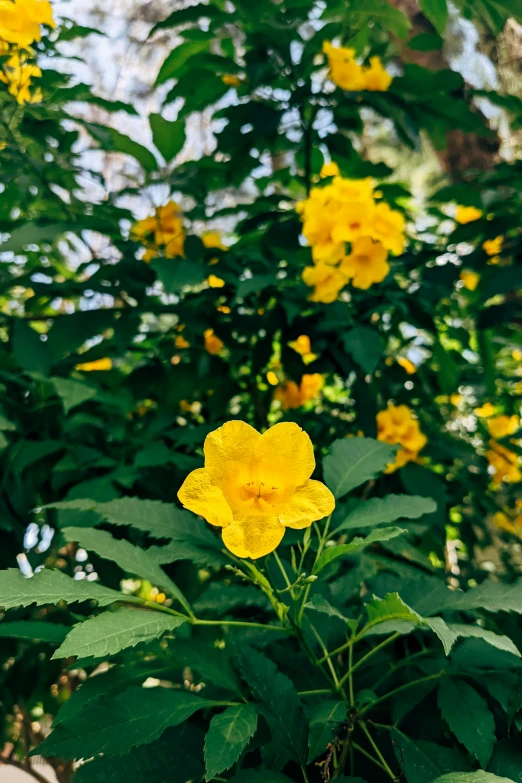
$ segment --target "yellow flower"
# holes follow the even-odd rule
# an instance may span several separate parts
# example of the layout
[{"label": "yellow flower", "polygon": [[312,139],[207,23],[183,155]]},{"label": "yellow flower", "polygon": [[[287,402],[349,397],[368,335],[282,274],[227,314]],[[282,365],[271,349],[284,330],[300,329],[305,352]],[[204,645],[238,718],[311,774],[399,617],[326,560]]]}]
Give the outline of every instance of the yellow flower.
[{"label": "yellow flower", "polygon": [[518,349],[514,349],[512,352],[512,357],[514,360],[519,362],[522,361],[522,350]]},{"label": "yellow flower", "polygon": [[300,335],[296,340],[288,343],[289,347],[290,347],[302,356],[303,360],[307,364],[313,362],[317,357],[317,355],[313,354],[311,348],[311,344],[310,339],[308,335]]},{"label": "yellow flower", "polygon": [[459,205],[456,210],[455,217],[455,221],[460,224],[467,224],[475,221],[479,219],[483,216],[482,210],[472,207],[461,206]]},{"label": "yellow flower", "polygon": [[217,307],[217,310],[225,314],[230,314],[231,312],[231,308],[227,306],[223,305]]},{"label": "yellow flower", "polygon": [[190,342],[185,339],[182,335],[178,335],[175,339],[175,347],[179,349],[186,349],[190,348]]},{"label": "yellow flower", "polygon": [[17,101],[20,105],[41,102],[42,98],[42,93],[39,88],[35,89],[32,83],[32,79],[42,77],[41,69],[33,63],[27,63],[27,55],[16,53],[11,56],[3,65],[0,71],[0,81],[8,85],[8,89],[10,94],[16,97]]},{"label": "yellow flower", "polygon": [[269,371],[266,376],[268,383],[273,386],[277,386],[279,382],[278,378],[275,372],[271,371]]},{"label": "yellow flower", "polygon": [[488,418],[494,414],[497,408],[489,402],[485,402],[480,408],[475,409],[475,413],[478,417],[483,418]]},{"label": "yellow flower", "polygon": [[300,387],[293,381],[289,381],[277,388],[273,399],[280,401],[281,405],[284,410],[300,408],[318,396],[324,385],[324,378],[320,373],[302,375]]},{"label": "yellow flower", "polygon": [[459,276],[464,285],[464,288],[471,291],[475,291],[479,284],[480,280],[480,275],[472,270],[462,270]]},{"label": "yellow flower", "polygon": [[54,28],[55,24],[53,16],[52,6],[48,0],[0,0],[0,39],[6,42],[17,45],[23,48],[27,48],[36,41],[41,40],[41,25],[44,24]]},{"label": "yellow flower", "polygon": [[205,344],[205,348],[209,354],[213,355],[217,355],[223,350],[224,344],[222,340],[216,336],[213,329],[207,329],[204,333]]},{"label": "yellow flower", "polygon": [[389,73],[385,70],[379,57],[375,56],[370,58],[370,66],[363,69],[363,75],[364,85],[363,89],[370,91],[379,91],[384,92],[388,90],[393,80]]},{"label": "yellow flower", "polygon": [[113,367],[113,363],[110,358],[106,357],[101,359],[89,362],[77,364],[75,369],[84,372],[97,371],[110,371]]},{"label": "yellow flower", "polygon": [[485,241],[482,246],[488,256],[496,256],[500,254],[503,250],[504,236],[499,236],[494,239]]},{"label": "yellow flower", "polygon": [[333,162],[325,163],[322,167],[320,173],[320,177],[323,178],[338,176],[340,172],[338,164],[332,161]]},{"label": "yellow flower", "polygon": [[520,469],[520,461],[517,454],[492,440],[490,443],[490,448],[486,454],[490,467],[493,471],[492,482],[494,486],[499,487],[503,482],[510,483],[519,483],[522,479],[522,473]]},{"label": "yellow flower", "polygon": [[261,434],[243,421],[231,421],[207,436],[204,447],[205,467],[194,471],[189,475],[177,495],[184,507],[204,517],[210,524],[221,527],[224,545],[237,557],[257,559],[275,550],[282,541],[286,528],[303,529],[331,513],[335,506],[333,495],[321,482],[310,480],[315,467],[313,447],[308,435],[295,423],[280,423]]},{"label": "yellow flower", "polygon": [[408,358],[404,357],[399,357],[397,360],[398,364],[405,370],[407,374],[411,375],[416,373],[417,369],[416,365],[411,362]]},{"label": "yellow flower", "polygon": [[405,228],[406,222],[404,217],[400,212],[391,209],[389,205],[383,202],[376,205],[371,221],[369,234],[373,239],[381,242],[384,247],[395,255],[400,255],[404,252],[405,240]]},{"label": "yellow flower", "polygon": [[402,448],[397,453],[395,462],[389,465],[386,472],[392,472],[410,462],[417,460],[419,452],[427,445],[427,438],[421,431],[419,423],[414,417],[412,412],[406,405],[395,406],[390,404],[387,409],[377,414],[378,439],[383,442],[400,445]]},{"label": "yellow flower", "polygon": [[157,209],[155,214],[137,222],[131,230],[131,238],[135,241],[149,241],[153,246],[148,248],[143,259],[147,262],[158,255],[158,250],[162,248],[167,258],[183,256],[185,236],[181,207],[175,202],[171,201],[164,206]]},{"label": "yellow flower", "polygon": [[459,394],[453,393],[455,394],[450,395],[450,401],[453,406],[458,407],[463,401],[463,396]]},{"label": "yellow flower", "polygon": [[225,251],[228,250],[227,246],[223,244],[221,234],[216,231],[208,231],[203,234],[201,238],[203,243],[206,248],[217,248]]},{"label": "yellow flower", "polygon": [[370,237],[362,237],[353,243],[351,254],[343,259],[340,266],[341,271],[348,277],[355,288],[366,290],[374,283],[381,282],[386,277],[390,270],[387,260],[388,253],[381,243],[375,242]]},{"label": "yellow flower", "polygon": [[240,86],[242,82],[240,78],[233,74],[225,74],[221,77],[223,83],[227,86],[236,88]]},{"label": "yellow flower", "polygon": [[493,516],[493,521],[496,527],[519,537],[522,537],[522,518],[520,515],[515,517],[513,522],[505,512],[498,512]]},{"label": "yellow flower", "polygon": [[314,266],[305,268],[303,272],[302,278],[306,285],[315,287],[313,294],[309,298],[310,301],[325,303],[331,303],[336,301],[340,292],[348,282],[348,277],[336,268],[325,264],[318,264]]},{"label": "yellow flower", "polygon": [[334,46],[329,42],[323,42],[323,52],[327,55],[329,64],[329,77],[332,82],[344,90],[351,91],[360,91],[364,89],[365,83],[362,67],[355,60],[356,53],[354,49]]},{"label": "yellow flower", "polygon": [[520,418],[516,415],[510,416],[500,415],[493,418],[490,418],[487,423],[489,432],[492,437],[496,439],[501,439],[514,434],[520,429]]},{"label": "yellow flower", "polygon": [[207,283],[208,281],[208,285],[212,288],[221,288],[225,286],[225,281],[213,274],[211,274],[208,278]]}]

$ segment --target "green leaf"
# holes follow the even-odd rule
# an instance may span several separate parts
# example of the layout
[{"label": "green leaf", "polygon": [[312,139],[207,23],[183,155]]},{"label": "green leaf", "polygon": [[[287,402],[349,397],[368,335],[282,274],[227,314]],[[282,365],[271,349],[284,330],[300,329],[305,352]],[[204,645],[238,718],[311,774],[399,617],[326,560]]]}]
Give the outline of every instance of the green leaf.
[{"label": "green leaf", "polygon": [[183,43],[178,46],[167,56],[160,69],[155,85],[158,86],[173,78],[179,79],[182,74],[186,69],[187,61],[192,57],[208,49],[209,47],[209,40],[191,40]]},{"label": "green leaf", "polygon": [[19,621],[5,622],[0,623],[0,638],[13,638],[53,644],[61,644],[71,627],[56,623],[36,620]]},{"label": "green leaf", "polygon": [[368,622],[361,632],[365,634],[369,632],[387,633],[391,630],[396,630],[397,625],[401,631],[401,626],[405,623],[409,626],[421,625],[425,622],[423,618],[403,601],[397,593],[387,593],[383,599],[374,596],[373,598],[367,605]]},{"label": "green leaf", "polygon": [[[492,758],[489,765],[490,774],[509,776],[509,780],[513,781],[516,783],[522,783],[522,750],[517,739],[511,740],[502,740],[495,745]],[[503,776],[502,780],[507,779]]]},{"label": "green leaf", "polygon": [[123,134],[112,128],[95,123],[82,121],[82,125],[97,142],[103,151],[110,152],[122,153],[130,156],[137,160],[143,167],[148,172],[156,171],[158,167],[157,162],[155,157],[147,148]]},{"label": "green leaf", "polygon": [[418,745],[395,727],[391,731],[391,736],[395,744],[395,752],[398,760],[403,770],[407,783],[431,783],[442,771]]},{"label": "green leaf", "polygon": [[44,569],[33,576],[29,578],[24,577],[18,569],[10,569],[5,571],[0,571],[0,604],[5,610],[16,607],[26,607],[31,605],[44,606],[48,604],[56,604],[64,600],[67,604],[92,600],[96,600],[101,607],[110,605],[116,601],[132,601],[131,597],[86,580],[75,580],[58,571]]},{"label": "green leaf", "polygon": [[156,258],[151,261],[150,266],[156,273],[166,292],[172,294],[179,293],[186,287],[191,287],[199,285],[204,282],[208,275],[208,271],[202,263],[187,260],[160,258]]},{"label": "green leaf", "polygon": [[156,24],[152,29],[149,37],[153,35],[157,30],[173,27],[183,24],[197,21],[203,17],[213,19],[220,14],[220,11],[213,6],[198,2],[197,5],[192,6],[175,11],[169,15],[166,19]]},{"label": "green leaf", "polygon": [[458,638],[477,638],[481,639],[497,649],[507,652],[517,657],[522,657],[520,652],[510,638],[506,636],[497,634],[491,631],[482,628],[478,626],[454,623],[448,623],[447,626],[451,632],[455,633]]},{"label": "green leaf", "polygon": [[343,523],[335,529],[336,534],[343,530],[371,527],[380,524],[390,523],[400,519],[414,519],[436,510],[436,503],[432,500],[418,496],[398,495],[388,495],[383,498],[376,498],[363,502],[347,515]]},{"label": "green leaf", "polygon": [[396,447],[372,439],[355,437],[335,441],[323,462],[325,482],[337,499],[368,480],[372,479],[388,465],[394,461],[396,451]]},{"label": "green leaf", "polygon": [[213,717],[210,722],[209,729],[205,741],[205,748],[204,752],[206,772],[206,780],[210,781],[224,771],[229,769],[234,765],[256,731],[258,717],[254,708],[248,704],[235,707],[229,707],[222,713]]},{"label": "green leaf", "polygon": [[438,694],[438,705],[442,716],[457,739],[471,753],[478,759],[482,767],[486,767],[491,757],[495,740],[495,722],[486,702],[471,686],[459,679],[444,678],[440,683]]},{"label": "green leaf", "polygon": [[189,605],[184,595],[158,564],[154,557],[149,556],[147,552],[125,540],[117,540],[109,532],[88,528],[70,528],[63,529],[63,534],[67,541],[77,543],[86,550],[96,552],[100,557],[114,561],[117,565],[125,571],[150,581],[155,585],[163,587],[175,597],[185,609],[189,609]]},{"label": "green leaf", "polygon": [[515,783],[514,780],[503,777],[499,777],[494,774],[482,770],[474,772],[452,772],[439,777],[431,783]]},{"label": "green leaf", "polygon": [[185,132],[185,121],[181,120],[172,122],[165,119],[159,114],[150,114],[149,119],[153,137],[153,142],[168,164],[180,151],[184,147],[186,137]]},{"label": "green leaf", "polygon": [[244,298],[252,294],[256,294],[261,291],[277,283],[277,279],[271,275],[257,275],[238,282],[236,293],[237,298]]},{"label": "green leaf", "polygon": [[332,617],[336,617],[349,625],[356,624],[353,620],[344,616],[341,611],[333,606],[320,594],[316,594],[312,598],[305,606],[305,608],[311,609],[328,615]]},{"label": "green leaf", "polygon": [[448,11],[447,0],[419,0],[420,9],[433,25],[438,32],[442,35],[444,34],[448,19]]},{"label": "green leaf", "polygon": [[403,39],[407,37],[411,24],[406,15],[394,7],[385,0],[351,0],[349,8],[350,15],[358,16],[353,25],[357,29],[361,24],[371,20],[379,25],[384,29]]},{"label": "green leaf", "polygon": [[275,663],[257,651],[242,649],[239,656],[241,672],[250,689],[259,701],[261,710],[269,725],[273,741],[288,753],[294,760],[305,765],[307,757],[307,737],[308,731],[300,700],[294,685],[288,677],[279,671]]},{"label": "green leaf", "polygon": [[[71,230],[71,226],[65,223],[42,225],[32,222],[23,225],[11,231],[10,239],[0,244],[0,248],[2,252],[18,252],[29,245],[34,244],[41,245],[42,243],[51,244],[67,230]],[[19,321],[27,326],[26,322]]]},{"label": "green leaf", "polygon": [[442,37],[434,33],[420,33],[409,40],[407,46],[410,49],[414,51],[422,51],[422,52],[438,50],[442,50],[444,45],[444,41]]},{"label": "green leaf", "polygon": [[72,716],[69,721],[57,727],[31,754],[47,757],[57,757],[67,760],[87,758],[103,753],[109,756],[124,756],[134,747],[158,740],[168,726],[176,726],[188,720],[195,712],[212,704],[208,700],[187,692],[161,688],[146,688],[132,687],[114,698],[98,703],[88,704],[83,711]]},{"label": "green leaf", "polygon": [[183,618],[156,611],[128,608],[121,608],[113,612],[108,611],[90,618],[74,627],[58,650],[53,654],[53,659],[72,657],[99,658],[112,656],[122,650],[160,637],[165,633],[173,630],[187,621]]},{"label": "green leaf", "polygon": [[319,558],[314,568],[314,574],[318,574],[323,568],[334,560],[338,558],[361,550],[373,543],[381,541],[386,541],[399,536],[407,531],[403,529],[393,527],[374,530],[365,538],[356,538],[348,544],[339,545],[327,548]]},{"label": "green leaf", "polygon": [[383,354],[385,344],[378,332],[373,329],[362,326],[358,326],[346,332],[343,336],[343,340],[346,350],[350,353],[354,360],[363,370],[367,374],[372,374],[376,369]]},{"label": "green leaf", "polygon": [[346,719],[347,711],[347,706],[345,702],[335,701],[325,701],[315,706],[312,710],[310,716],[310,731],[308,741],[309,752],[308,757],[308,763],[312,762],[322,754],[324,753],[328,745],[333,742],[338,726]]},{"label": "green leaf", "polygon": [[38,372],[44,375],[48,375],[52,366],[48,346],[41,340],[39,335],[27,322],[20,319],[15,319],[12,327],[11,338],[12,348],[14,357],[19,366],[28,371]]},{"label": "green leaf", "polygon": [[56,377],[51,379],[57,394],[61,398],[66,415],[71,410],[96,396],[97,392],[96,388],[82,382],[70,379],[60,378]]}]

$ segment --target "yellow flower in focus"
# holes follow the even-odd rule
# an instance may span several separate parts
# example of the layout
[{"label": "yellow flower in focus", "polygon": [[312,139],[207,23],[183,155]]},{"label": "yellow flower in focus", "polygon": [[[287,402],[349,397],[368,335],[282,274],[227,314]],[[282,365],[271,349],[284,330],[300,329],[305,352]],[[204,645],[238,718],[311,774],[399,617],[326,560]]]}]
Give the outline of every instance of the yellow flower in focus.
[{"label": "yellow flower in focus", "polygon": [[490,448],[486,454],[490,467],[493,471],[492,482],[495,487],[499,487],[503,482],[510,483],[519,483],[522,479],[522,473],[520,467],[520,461],[518,455],[510,450],[492,440],[490,443]]},{"label": "yellow flower in focus", "polygon": [[240,78],[233,74],[225,74],[221,77],[223,83],[227,86],[236,88],[240,86],[242,82]]},{"label": "yellow flower in focus", "polygon": [[494,406],[488,401],[474,411],[477,416],[481,418],[488,418],[493,415],[496,411],[496,407]]},{"label": "yellow flower in focus", "polygon": [[375,56],[370,58],[370,66],[363,69],[363,77],[364,85],[363,89],[370,91],[377,91],[384,92],[388,90],[393,80],[389,73],[385,70],[379,57]]},{"label": "yellow flower in focus", "polygon": [[386,472],[391,473],[412,461],[416,461],[419,453],[427,443],[427,437],[422,433],[419,423],[414,417],[412,412],[406,405],[395,406],[390,404],[386,410],[380,411],[377,415],[378,440],[394,445],[400,445],[401,449],[397,453],[395,462],[389,465]]},{"label": "yellow flower in focus", "polygon": [[27,48],[36,41],[41,40],[41,25],[45,24],[53,28],[56,26],[54,21],[52,7],[49,0],[0,0],[0,39],[8,43],[17,45],[22,48]]},{"label": "yellow flower in focus", "polygon": [[405,370],[408,375],[416,374],[417,369],[416,365],[411,362],[410,360],[405,357],[399,357],[396,362]]},{"label": "yellow flower in focus", "polygon": [[336,268],[325,264],[318,264],[314,266],[305,268],[303,272],[302,278],[306,285],[313,286],[315,290],[308,300],[315,302],[330,303],[336,301],[340,292],[348,282],[348,277]]},{"label": "yellow flower in focus", "polygon": [[269,371],[266,376],[268,383],[273,386],[277,386],[279,382],[278,378],[275,372],[271,371]]},{"label": "yellow flower in focus", "polygon": [[347,277],[355,288],[366,290],[374,283],[381,282],[389,273],[390,267],[387,261],[388,253],[381,243],[375,242],[370,237],[362,237],[353,243],[350,255],[346,256],[341,263],[340,269]]},{"label": "yellow flower in focus", "polygon": [[338,176],[340,172],[338,164],[332,161],[333,162],[325,163],[322,167],[320,174],[320,178],[324,178]]},{"label": "yellow flower in focus", "polygon": [[217,355],[221,352],[224,347],[224,344],[222,340],[216,336],[213,329],[207,329],[204,333],[205,344],[205,348],[208,353],[212,355]]},{"label": "yellow flower in focus", "polygon": [[459,276],[464,285],[464,288],[471,291],[475,291],[479,284],[480,280],[480,275],[472,270],[462,270]]},{"label": "yellow flower in focus", "polygon": [[273,399],[280,401],[281,405],[284,410],[300,408],[318,396],[324,385],[324,378],[320,373],[302,375],[300,387],[293,381],[289,381],[277,388]]},{"label": "yellow flower in focus", "polygon": [[211,289],[212,288],[221,288],[225,286],[225,281],[213,274],[212,274],[208,277],[207,282]]},{"label": "yellow flower in focus", "polygon": [[503,250],[504,236],[499,236],[494,239],[485,241],[482,246],[484,250],[488,256],[498,256]]},{"label": "yellow flower in focus", "polygon": [[331,81],[343,90],[352,91],[360,91],[364,89],[365,84],[362,67],[355,60],[356,53],[354,49],[334,46],[329,42],[323,42],[323,52],[327,55],[329,66],[329,77]]},{"label": "yellow flower in focus", "polygon": [[182,335],[178,335],[175,339],[175,347],[179,349],[186,349],[190,348],[190,342],[185,339]]},{"label": "yellow flower in focus", "polygon": [[84,372],[97,371],[110,371],[113,367],[113,363],[110,358],[106,357],[101,359],[89,362],[77,364],[75,369]]},{"label": "yellow flower in focus", "polygon": [[482,210],[472,207],[461,206],[459,205],[456,210],[455,217],[455,221],[460,224],[464,225],[475,221],[480,219],[483,215]]},{"label": "yellow flower in focus", "polygon": [[491,436],[495,439],[501,439],[514,434],[520,429],[520,418],[516,415],[511,416],[503,415],[499,415],[494,418],[490,418],[487,423],[488,429]]},{"label": "yellow flower in focus", "polygon": [[194,471],[188,476],[177,495],[184,507],[205,518],[210,524],[221,527],[224,545],[237,557],[257,559],[275,550],[282,541],[286,528],[303,529],[331,513],[335,506],[333,495],[321,482],[310,480],[315,467],[313,447],[308,435],[295,423],[280,423],[261,434],[243,421],[231,421],[207,436],[204,447],[205,467]]}]

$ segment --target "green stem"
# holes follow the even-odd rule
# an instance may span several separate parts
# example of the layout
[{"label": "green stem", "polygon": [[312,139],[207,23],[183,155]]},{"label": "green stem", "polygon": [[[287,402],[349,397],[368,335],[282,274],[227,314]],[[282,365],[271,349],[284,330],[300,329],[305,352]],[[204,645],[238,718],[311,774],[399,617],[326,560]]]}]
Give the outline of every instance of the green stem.
[{"label": "green stem", "polygon": [[359,752],[375,764],[384,771],[386,771],[385,769],[379,761],[367,751],[359,745],[353,741],[352,746],[355,750]]},{"label": "green stem", "polygon": [[301,764],[301,769],[305,783],[309,783],[309,781],[305,767],[302,765]]},{"label": "green stem", "polygon": [[318,695],[323,695],[332,694],[332,690],[330,689],[316,689],[318,690],[301,691],[297,693],[301,697],[311,696]]},{"label": "green stem", "polygon": [[[327,518],[323,532],[320,536],[319,539],[318,549],[312,570],[313,571],[318,560],[321,555],[327,539],[330,523],[331,523],[332,515]],[[297,624],[301,626],[305,605],[306,605],[311,588],[311,582],[306,586],[297,618]]]},{"label": "green stem", "polygon": [[282,562],[276,550],[272,554],[282,574],[287,587],[290,592],[290,596],[294,599],[293,591],[292,590],[292,586]]},{"label": "green stem", "polygon": [[[330,658],[327,658],[328,667],[332,676],[333,681],[336,689],[339,689],[340,685],[338,677],[334,667]],[[327,652],[325,645],[319,634],[311,622],[310,627],[323,652]]]},{"label": "green stem", "polygon": [[[396,633],[389,637],[371,650],[349,669],[346,675],[341,679],[340,684],[341,688],[343,686],[345,681],[350,678],[354,671],[356,670],[370,659],[374,655],[386,646],[398,638],[401,634]],[[352,645],[356,643],[361,636],[352,638]]]},{"label": "green stem", "polygon": [[349,686],[349,690],[350,706],[354,708],[355,702],[354,692],[353,671],[353,659],[354,645],[351,645],[349,649],[349,668],[348,672]]},{"label": "green stem", "polygon": [[377,700],[363,708],[360,712],[361,716],[377,705],[401,692],[410,688],[416,685],[431,681],[439,678],[445,674],[445,670],[441,670],[440,672],[406,683],[387,693],[377,699]]},{"label": "green stem", "polygon": [[361,727],[363,730],[379,759],[383,767],[393,780],[395,780],[395,776],[393,772],[390,768],[380,750],[371,735],[365,723],[364,722],[360,722]]},{"label": "green stem", "polygon": [[271,625],[259,623],[253,623],[245,621],[210,620],[203,620],[196,618],[189,621],[194,625],[201,626],[226,626],[239,627],[254,628],[279,632],[292,633],[293,629],[289,627]]},{"label": "green stem", "polygon": [[408,656],[403,660],[394,665],[392,665],[388,671],[372,685],[372,690],[376,691],[385,681],[389,677],[397,671],[406,666],[410,666],[412,662],[433,652],[427,648],[418,652]]}]

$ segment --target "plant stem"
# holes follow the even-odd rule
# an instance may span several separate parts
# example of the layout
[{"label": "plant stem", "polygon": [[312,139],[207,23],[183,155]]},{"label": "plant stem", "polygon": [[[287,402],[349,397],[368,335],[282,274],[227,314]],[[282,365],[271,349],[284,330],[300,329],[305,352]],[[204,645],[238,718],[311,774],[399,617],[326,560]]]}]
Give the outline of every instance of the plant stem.
[{"label": "plant stem", "polygon": [[349,686],[349,690],[350,706],[354,708],[355,702],[354,692],[353,671],[353,659],[354,645],[352,644],[349,649],[349,668],[348,672]]},{"label": "plant stem", "polygon": [[[395,633],[371,650],[350,668],[346,675],[341,679],[340,684],[342,686],[346,680],[350,677],[352,673],[365,663],[375,654],[400,636],[400,633]],[[355,637],[351,641],[352,645],[356,643],[360,637]]]},{"label": "plant stem", "polygon": [[282,562],[276,550],[272,554],[282,574],[287,587],[290,591],[290,596],[291,594],[292,600],[294,598],[292,590],[292,586]]},{"label": "plant stem", "polygon": [[301,764],[301,769],[305,783],[309,783],[309,781],[305,767],[302,765]]},{"label": "plant stem", "polygon": [[301,691],[297,693],[300,697],[304,696],[323,695],[331,694],[333,690],[329,689],[316,689],[318,690]]},{"label": "plant stem", "polygon": [[379,761],[367,751],[359,745],[353,741],[352,745],[354,749],[359,752],[375,764],[384,771],[386,771],[385,769]]},{"label": "plant stem", "polygon": [[[340,686],[338,677],[334,667],[330,658],[327,658],[328,667],[329,667],[335,687],[339,690]],[[326,652],[326,648],[324,643],[314,626],[310,622],[310,627],[323,652]]]},{"label": "plant stem", "polygon": [[361,721],[360,723],[361,727],[366,735],[379,759],[383,767],[393,780],[395,776],[393,772],[390,768],[380,750],[371,735],[365,723]]},{"label": "plant stem", "polygon": [[[331,523],[332,515],[327,518],[323,532],[319,537],[318,549],[312,570],[314,569],[318,559],[322,552],[327,539],[330,523]],[[311,588],[311,582],[306,587],[301,603],[300,609],[297,616],[297,624],[300,625],[303,617],[305,605],[306,605]]]},{"label": "plant stem", "polygon": [[440,672],[406,683],[385,694],[372,703],[363,708],[360,712],[361,716],[377,705],[399,693],[413,686],[437,679],[445,674],[445,670],[441,670]]},{"label": "plant stem", "polygon": [[196,618],[190,620],[193,625],[202,626],[226,626],[239,627],[254,628],[279,632],[292,633],[293,629],[289,627],[280,626],[258,623],[253,623],[245,621],[210,620],[203,620]]}]

